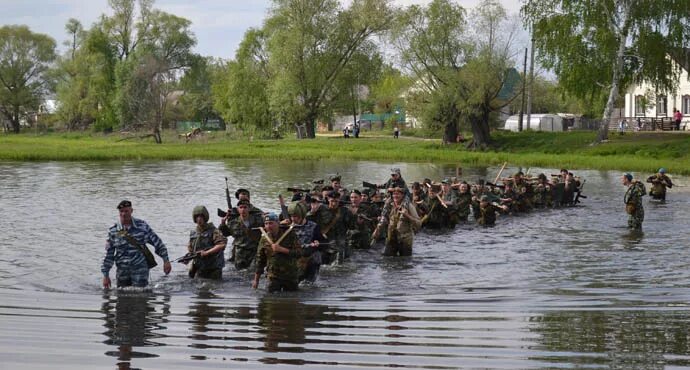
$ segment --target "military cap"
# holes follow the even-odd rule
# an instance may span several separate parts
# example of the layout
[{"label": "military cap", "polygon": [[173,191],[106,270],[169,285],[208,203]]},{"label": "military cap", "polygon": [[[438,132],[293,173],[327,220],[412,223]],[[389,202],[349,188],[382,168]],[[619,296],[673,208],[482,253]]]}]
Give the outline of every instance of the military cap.
[{"label": "military cap", "polygon": [[247,200],[243,200],[245,199],[238,201],[237,203],[237,207],[244,205],[249,207],[250,206],[250,202]]},{"label": "military cap", "polygon": [[427,184],[431,184],[432,182],[432,180],[428,178],[425,178],[423,181],[423,183]]},{"label": "military cap", "polygon": [[320,195],[318,194],[312,194],[310,197],[309,201],[312,203],[317,202],[321,202]]},{"label": "military cap", "polygon": [[394,174],[401,175],[401,172],[399,168],[391,168],[391,174]]},{"label": "military cap", "polygon": [[126,200],[122,200],[117,206],[118,211],[119,210],[123,208],[130,207],[132,206],[132,203],[130,201]]},{"label": "military cap", "polygon": [[329,198],[337,198],[339,199],[341,195],[340,194],[339,192],[335,191],[330,191],[326,196]]},{"label": "military cap", "polygon": [[328,185],[321,187],[321,191],[332,191],[335,189],[332,186]]},{"label": "military cap", "polygon": [[664,168],[660,168],[658,171],[658,173],[664,174],[666,173],[666,169]]},{"label": "military cap", "polygon": [[196,217],[201,214],[204,218],[205,222],[208,222],[209,218],[209,213],[205,206],[201,205],[194,207],[192,214],[193,212],[193,221],[196,222]]},{"label": "military cap", "polygon": [[351,194],[354,193],[358,195],[362,195],[362,192],[357,189],[355,189],[351,191]]},{"label": "military cap", "polygon": [[250,194],[249,190],[242,188],[236,190],[235,195],[236,199],[239,199],[239,195],[243,193],[247,194],[247,196],[250,196]]},{"label": "military cap", "polygon": [[538,179],[543,180],[547,180],[547,178],[545,174],[544,173],[540,173],[538,176]]},{"label": "military cap", "polygon": [[301,192],[297,192],[293,194],[291,201],[298,201],[302,199],[303,195]]},{"label": "military cap", "polygon": [[399,187],[393,187],[395,188],[391,188],[388,190],[392,193],[396,192],[403,193],[404,195],[405,190],[403,188]]},{"label": "military cap", "polygon": [[633,177],[633,175],[629,173],[626,173],[622,176],[625,177],[628,181],[632,181]]},{"label": "military cap", "polygon": [[293,202],[288,208],[288,214],[292,216],[293,215],[295,215],[301,217],[305,217],[306,213],[305,205],[302,205],[304,204],[297,202]]},{"label": "military cap", "polygon": [[329,181],[333,182],[334,181],[341,181],[341,175],[340,175],[336,173],[335,175],[331,175],[329,178]]},{"label": "military cap", "polygon": [[411,189],[421,189],[421,185],[420,183],[415,181],[416,182],[413,182],[411,187],[413,188]]},{"label": "military cap", "polygon": [[483,195],[480,197],[480,201],[484,202],[488,202],[489,201],[489,197],[487,195]]},{"label": "military cap", "polygon": [[317,180],[313,180],[312,183],[315,184],[323,184],[324,182],[324,180],[322,179],[315,179]]},{"label": "military cap", "polygon": [[265,214],[264,219],[265,222],[271,222],[269,221],[278,222],[279,220],[279,218],[277,214],[273,212],[268,212],[270,213]]},{"label": "military cap", "polygon": [[441,182],[443,184],[450,184],[451,182],[452,181],[448,178],[444,178]]}]

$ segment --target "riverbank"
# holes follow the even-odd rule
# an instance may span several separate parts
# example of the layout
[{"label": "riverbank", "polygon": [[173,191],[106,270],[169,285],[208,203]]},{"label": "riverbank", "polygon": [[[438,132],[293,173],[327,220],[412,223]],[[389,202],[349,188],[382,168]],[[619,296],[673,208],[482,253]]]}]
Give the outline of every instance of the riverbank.
[{"label": "riverbank", "polygon": [[296,159],[311,160],[326,159],[458,163],[464,166],[495,165],[505,162],[524,166],[580,168],[652,172],[663,166],[673,173],[690,174],[690,136],[683,133],[637,133],[620,136],[612,133],[610,142],[592,146],[596,133],[590,132],[548,133],[542,132],[502,133],[493,133],[494,147],[485,151],[470,151],[459,145],[442,146],[438,140],[403,137],[399,139],[367,132],[360,139],[323,136],[310,140],[285,139],[279,140],[234,140],[223,133],[212,133],[186,143],[171,133],[167,133],[162,144],[156,144],[149,139],[136,139],[122,140],[121,135],[59,134],[36,135],[28,134],[0,135],[0,161],[95,161],[118,160],[169,160],[251,158],[262,159]]}]

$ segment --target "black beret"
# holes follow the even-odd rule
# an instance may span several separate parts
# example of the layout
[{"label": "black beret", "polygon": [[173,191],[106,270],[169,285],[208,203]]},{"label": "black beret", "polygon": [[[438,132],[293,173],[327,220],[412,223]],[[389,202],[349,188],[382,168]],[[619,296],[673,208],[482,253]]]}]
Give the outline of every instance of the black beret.
[{"label": "black beret", "polygon": [[133,206],[132,205],[132,203],[130,201],[126,200],[122,200],[118,205],[117,208],[118,210],[124,208]]},{"label": "black beret", "polygon": [[235,194],[236,199],[239,199],[239,195],[242,193],[246,193],[249,197],[250,193],[249,190],[242,188],[239,189],[238,188]]}]

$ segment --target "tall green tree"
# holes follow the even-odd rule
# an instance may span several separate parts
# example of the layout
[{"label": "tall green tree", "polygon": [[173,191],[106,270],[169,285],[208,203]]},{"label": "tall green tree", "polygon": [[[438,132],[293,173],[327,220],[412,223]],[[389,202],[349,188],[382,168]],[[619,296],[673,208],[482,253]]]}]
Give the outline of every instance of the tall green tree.
[{"label": "tall green tree", "polygon": [[[609,123],[616,99],[632,82],[648,82],[660,92],[675,90],[680,70],[668,56],[676,56],[690,41],[690,2],[671,0],[527,0],[522,10],[525,21],[533,26],[535,42],[540,62],[546,67],[553,69],[559,79],[559,83],[569,92],[580,98],[597,97],[606,102],[602,117],[604,123]],[[598,135],[599,141],[608,138],[608,125],[603,124]]]},{"label": "tall green tree", "polygon": [[37,110],[46,91],[47,84],[46,73],[56,57],[55,49],[56,45],[54,40],[47,35],[34,33],[26,26],[18,25],[0,27],[0,112],[10,123],[14,132],[18,133],[20,129],[20,120],[25,117],[26,113]]},{"label": "tall green tree", "polygon": [[353,0],[348,8],[343,9],[338,0],[274,0],[270,16],[264,26],[267,37],[267,47],[270,54],[269,65],[272,76],[269,88],[269,100],[273,111],[294,123],[306,125],[308,137],[315,137],[315,121],[322,113],[329,110],[335,94],[334,89],[339,76],[362,45],[374,34],[386,30],[394,19],[394,12],[390,9],[389,0]]},{"label": "tall green tree", "polygon": [[465,9],[449,0],[435,0],[425,7],[413,5],[406,10],[398,27],[393,30],[392,37],[404,64],[413,74],[416,79],[409,98],[411,112],[421,117],[424,124],[432,128],[443,129],[443,142],[455,142],[461,124],[465,123],[471,128],[475,145],[482,146],[490,144],[490,125],[496,112],[507,105],[517,94],[514,83],[515,75],[511,59],[511,33],[506,30],[506,13],[500,4],[493,0],[486,0],[479,4],[470,18],[473,23],[468,23]]}]

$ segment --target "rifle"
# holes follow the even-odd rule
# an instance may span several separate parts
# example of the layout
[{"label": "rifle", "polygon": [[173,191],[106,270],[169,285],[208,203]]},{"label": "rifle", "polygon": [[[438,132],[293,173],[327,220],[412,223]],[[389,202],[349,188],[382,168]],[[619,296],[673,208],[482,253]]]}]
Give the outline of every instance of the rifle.
[{"label": "rifle", "polygon": [[175,262],[181,263],[183,264],[187,264],[191,261],[198,257],[198,252],[190,252],[175,260]]},{"label": "rifle", "polygon": [[283,198],[282,194],[279,194],[278,198],[281,209],[281,215],[283,218],[284,219],[290,219],[290,214],[289,216],[288,208],[285,204],[284,198]]},{"label": "rifle", "polygon": [[375,184],[364,181],[362,182],[362,186],[367,188],[374,189],[378,189],[378,186]]},{"label": "rifle", "polygon": [[[232,200],[231,200],[229,188],[228,183],[228,179],[229,178],[225,177],[226,189],[225,188],[226,199],[227,205],[229,210],[232,210]],[[219,208],[218,207],[217,212],[218,216],[222,218],[226,217],[227,213]]]},{"label": "rifle", "polygon": [[310,190],[302,189],[298,188],[288,187],[287,190],[288,191],[292,192],[307,193],[307,194],[310,193]]}]

